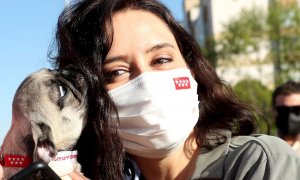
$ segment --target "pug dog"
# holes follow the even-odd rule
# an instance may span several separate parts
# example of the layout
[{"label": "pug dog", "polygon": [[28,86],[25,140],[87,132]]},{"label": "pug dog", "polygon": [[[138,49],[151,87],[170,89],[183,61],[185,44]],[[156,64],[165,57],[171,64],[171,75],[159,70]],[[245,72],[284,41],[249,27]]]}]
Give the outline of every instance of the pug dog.
[{"label": "pug dog", "polygon": [[[67,175],[68,171],[80,171],[81,166],[76,160],[77,154],[72,151],[82,131],[86,124],[87,118],[87,86],[83,74],[71,68],[63,70],[56,70],[42,69],[29,75],[27,78],[25,78],[18,88],[13,99],[12,118],[11,126],[3,141],[0,153],[0,161],[3,167],[3,174],[5,179],[10,177],[33,162],[38,161],[42,161],[46,163],[63,179],[69,179]],[[68,163],[62,164],[65,159],[72,160],[72,166],[63,171],[63,169]],[[60,152],[64,152],[66,154],[58,157]]]}]

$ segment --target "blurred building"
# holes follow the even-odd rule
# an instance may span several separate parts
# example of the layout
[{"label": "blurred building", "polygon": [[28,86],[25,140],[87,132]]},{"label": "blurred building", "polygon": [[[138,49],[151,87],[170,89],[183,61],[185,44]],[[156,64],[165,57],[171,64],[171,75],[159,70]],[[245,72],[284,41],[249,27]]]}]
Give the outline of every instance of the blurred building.
[{"label": "blurred building", "polygon": [[206,37],[213,36],[217,39],[223,29],[223,24],[228,22],[231,18],[238,15],[242,9],[246,8],[259,7],[263,9],[267,10],[269,2],[269,0],[209,0],[184,0],[184,8],[185,16],[184,25],[189,32],[196,38],[200,45],[205,46]]},{"label": "blurred building", "polygon": [[[224,28],[223,29],[224,24],[228,23],[231,19],[239,15],[242,9],[249,9],[258,7],[264,11],[268,11],[269,4],[275,0],[183,0],[184,14],[184,22],[182,23],[186,30],[196,38],[201,47],[208,47],[208,38],[212,38],[215,40],[219,39]],[[267,63],[256,65],[251,63],[251,56],[247,57],[240,56],[245,60],[237,62],[234,67],[218,60],[217,63],[216,69],[219,75],[228,82],[233,85],[247,77],[260,80],[265,85],[271,87],[273,86],[273,73],[274,71],[273,64]],[[262,60],[267,55],[266,42],[261,42],[259,54],[254,55]],[[300,5],[300,0],[279,0],[284,4],[288,4],[297,1]]]}]

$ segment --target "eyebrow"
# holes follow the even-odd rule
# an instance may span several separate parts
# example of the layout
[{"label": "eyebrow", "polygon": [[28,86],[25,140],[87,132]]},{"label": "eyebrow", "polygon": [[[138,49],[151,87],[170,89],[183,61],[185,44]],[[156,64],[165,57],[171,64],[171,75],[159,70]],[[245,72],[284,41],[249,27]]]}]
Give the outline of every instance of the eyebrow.
[{"label": "eyebrow", "polygon": [[124,61],[126,60],[123,60],[127,57],[124,55],[119,55],[121,56],[117,56],[105,59],[103,63],[104,65],[115,61],[121,61],[119,60]]},{"label": "eyebrow", "polygon": [[[174,49],[176,48],[171,44],[169,43],[159,43],[161,44],[157,44],[150,48],[146,50],[146,54],[150,53],[157,50],[167,47],[170,47]],[[110,63],[116,61],[124,61],[125,58],[126,60],[126,55],[118,55],[120,56],[116,56],[109,58],[108,58],[104,60],[104,64]]]},{"label": "eyebrow", "polygon": [[169,43],[159,43],[161,44],[157,44],[150,48],[146,50],[146,54],[154,51],[160,49],[167,47],[171,47],[171,48],[175,49],[174,46]]}]

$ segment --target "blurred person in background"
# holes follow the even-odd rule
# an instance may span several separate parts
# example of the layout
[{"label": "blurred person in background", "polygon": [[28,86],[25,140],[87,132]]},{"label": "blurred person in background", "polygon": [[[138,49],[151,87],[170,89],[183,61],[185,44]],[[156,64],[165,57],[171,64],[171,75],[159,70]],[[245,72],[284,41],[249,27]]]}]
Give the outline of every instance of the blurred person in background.
[{"label": "blurred person in background", "polygon": [[272,95],[272,105],[273,113],[275,120],[277,131],[277,135],[284,140],[295,150],[300,154],[300,82],[288,81],[287,82],[277,87],[274,91]]}]

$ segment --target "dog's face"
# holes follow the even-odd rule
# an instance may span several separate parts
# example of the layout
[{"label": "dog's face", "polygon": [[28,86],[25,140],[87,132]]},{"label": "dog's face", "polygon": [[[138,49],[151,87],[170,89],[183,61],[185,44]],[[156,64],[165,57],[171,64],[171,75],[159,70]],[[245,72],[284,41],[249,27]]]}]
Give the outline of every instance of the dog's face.
[{"label": "dog's face", "polygon": [[66,70],[64,71],[59,71],[43,69],[28,76],[22,83],[16,92],[13,104],[13,112],[14,120],[30,121],[33,138],[35,143],[34,160],[42,160],[49,163],[59,150],[71,150],[76,143],[86,123],[87,101],[87,87],[82,74]]}]

